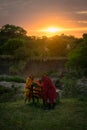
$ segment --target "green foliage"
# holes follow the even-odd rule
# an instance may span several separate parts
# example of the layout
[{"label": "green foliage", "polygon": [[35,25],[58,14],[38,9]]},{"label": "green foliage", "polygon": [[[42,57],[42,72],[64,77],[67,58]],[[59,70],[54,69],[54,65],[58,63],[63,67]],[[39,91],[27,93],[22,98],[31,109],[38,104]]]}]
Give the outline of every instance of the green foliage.
[{"label": "green foliage", "polygon": [[25,32],[27,31],[22,28],[18,26],[6,24],[7,25],[2,26],[2,28],[0,30],[0,34],[10,38],[14,38],[15,36],[15,38],[21,36],[25,36],[27,32]]},{"label": "green foliage", "polygon": [[[26,32],[27,34],[26,30],[25,30],[22,28],[18,26],[6,24],[7,25],[2,26],[0,29],[0,47],[2,47],[2,46],[6,44],[4,43],[7,43],[9,39],[19,38],[22,39],[27,39],[27,37]],[[1,48],[0,48],[1,53],[0,54],[4,53],[3,52]]]},{"label": "green foliage", "polygon": [[61,83],[65,86],[63,86],[63,96],[68,97],[79,97],[77,96],[83,97],[81,96],[86,97],[87,97],[87,92],[86,94],[87,89],[87,85],[86,80],[84,80],[86,78],[83,78],[83,81],[82,79],[83,75],[84,74],[80,74],[83,72],[77,71],[72,71],[68,73],[61,79]]},{"label": "green foliage", "polygon": [[78,46],[69,54],[68,59],[67,66],[73,68],[75,68],[80,69],[78,68],[85,69],[87,66],[87,39],[85,42],[83,38],[83,42]]},{"label": "green foliage", "polygon": [[84,33],[83,36],[84,41],[86,41],[87,43],[87,33]]},{"label": "green foliage", "polygon": [[18,75],[19,74],[20,76],[21,72],[22,74],[26,65],[26,61],[20,60],[18,62],[18,59],[15,63],[14,65],[13,63],[13,65],[9,67],[9,70],[10,74],[15,75],[13,74]]},{"label": "green foliage", "polygon": [[51,77],[58,77],[60,75],[60,71],[59,70],[57,71],[58,70],[54,71],[50,70],[50,71],[45,72],[45,74]]},{"label": "green foliage", "polygon": [[10,39],[6,42],[8,43],[4,43],[6,44],[2,46],[3,52],[5,54],[10,55],[14,55],[15,51],[20,47],[23,46],[24,40],[20,39]]},{"label": "green foliage", "polygon": [[78,39],[75,38],[71,36],[62,35],[60,36],[55,36],[50,39],[49,40],[48,47],[50,55],[56,57],[57,56],[58,57],[62,56],[63,57],[67,56],[67,55],[74,47]]},{"label": "green foliage", "polygon": [[69,76],[64,76],[61,81],[62,83],[63,85],[64,83],[63,91],[63,95],[66,97],[74,97],[78,96],[79,92],[78,88],[77,87],[77,78],[72,76],[73,75],[67,75]]},{"label": "green foliage", "polygon": [[30,47],[27,47],[26,42],[24,43],[26,44],[20,47],[15,50],[14,59],[23,61],[27,61],[28,60],[32,57],[33,59],[34,52],[33,54],[33,49],[32,51]]},{"label": "green foliage", "polygon": [[0,76],[0,81],[12,82],[25,83],[25,79],[21,77],[15,76]]}]

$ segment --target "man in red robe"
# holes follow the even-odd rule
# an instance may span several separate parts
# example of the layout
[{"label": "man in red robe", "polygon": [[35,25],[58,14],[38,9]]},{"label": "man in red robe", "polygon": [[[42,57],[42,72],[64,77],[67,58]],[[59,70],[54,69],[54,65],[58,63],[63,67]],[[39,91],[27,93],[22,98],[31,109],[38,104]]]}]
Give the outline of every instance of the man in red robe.
[{"label": "man in red robe", "polygon": [[44,75],[42,78],[42,83],[43,95],[43,99],[45,104],[49,104],[49,108],[52,108],[54,105],[55,101],[57,97],[56,90],[56,88],[52,81],[48,76]]}]

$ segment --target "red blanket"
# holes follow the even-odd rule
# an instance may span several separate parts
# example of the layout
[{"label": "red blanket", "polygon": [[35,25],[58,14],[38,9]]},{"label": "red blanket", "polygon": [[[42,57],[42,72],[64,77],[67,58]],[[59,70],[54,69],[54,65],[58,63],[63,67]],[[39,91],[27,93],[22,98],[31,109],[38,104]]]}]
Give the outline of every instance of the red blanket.
[{"label": "red blanket", "polygon": [[57,97],[56,90],[56,88],[52,81],[49,77],[45,76],[44,76],[42,80],[43,96],[45,102],[49,101],[50,105],[51,103],[52,105]]}]

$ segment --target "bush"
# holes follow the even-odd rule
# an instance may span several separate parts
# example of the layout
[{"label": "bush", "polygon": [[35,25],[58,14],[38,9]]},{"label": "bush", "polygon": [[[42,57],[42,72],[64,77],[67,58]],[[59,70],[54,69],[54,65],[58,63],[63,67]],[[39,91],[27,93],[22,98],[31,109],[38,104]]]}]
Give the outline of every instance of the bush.
[{"label": "bush", "polygon": [[63,77],[61,81],[64,85],[63,90],[63,95],[67,97],[73,97],[77,96],[79,92],[78,93],[77,82],[77,78],[72,76],[73,75],[67,75]]}]

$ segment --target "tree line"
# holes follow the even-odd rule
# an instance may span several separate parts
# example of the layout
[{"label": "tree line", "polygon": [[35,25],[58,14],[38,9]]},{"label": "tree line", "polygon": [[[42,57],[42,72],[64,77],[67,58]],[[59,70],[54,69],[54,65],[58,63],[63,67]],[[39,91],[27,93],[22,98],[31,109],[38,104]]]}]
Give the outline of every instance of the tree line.
[{"label": "tree line", "polygon": [[87,66],[87,35],[85,32],[82,36],[82,38],[77,38],[73,36],[69,35],[71,36],[64,35],[66,34],[56,35],[54,36],[49,38],[45,36],[39,37],[33,36],[29,36],[27,35],[27,31],[21,27],[13,25],[7,24],[0,28],[0,56],[9,57],[13,58],[14,60],[23,61],[27,61],[34,58],[43,59],[50,59],[56,57],[56,58],[61,57],[67,57],[68,60],[67,65],[68,66],[73,68],[77,67],[82,68],[86,68]]}]

